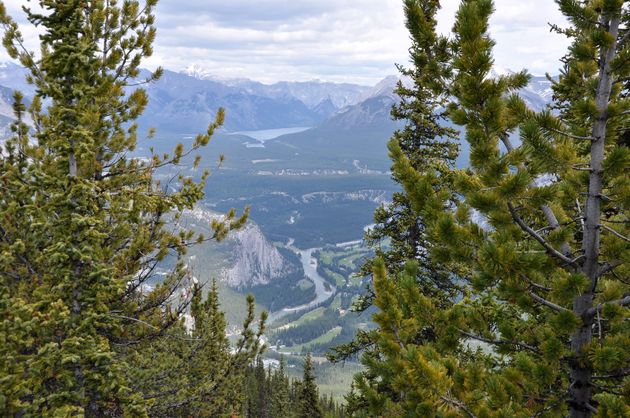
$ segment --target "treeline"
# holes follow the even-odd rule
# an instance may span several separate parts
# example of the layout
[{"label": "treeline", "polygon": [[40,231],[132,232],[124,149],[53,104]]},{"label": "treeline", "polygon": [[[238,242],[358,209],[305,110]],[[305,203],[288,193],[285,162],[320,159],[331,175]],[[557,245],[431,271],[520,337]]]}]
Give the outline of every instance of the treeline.
[{"label": "treeline", "polygon": [[[268,333],[269,340],[272,345],[281,345],[290,346],[308,343],[338,327],[340,332],[329,341],[320,343],[314,342],[302,347],[302,353],[310,352],[324,355],[332,347],[347,343],[354,338],[358,325],[363,323],[367,326],[371,315],[374,311],[373,307],[362,313],[349,311],[342,314],[341,309],[348,310],[352,308],[352,294],[345,292],[335,296],[341,299],[340,309],[334,309],[331,305],[333,301],[327,302],[328,305],[319,316],[309,319],[294,326],[293,325]],[[295,315],[291,320],[297,321],[302,315]],[[291,321],[282,325],[289,325]]]},{"label": "treeline", "polygon": [[[250,292],[255,295],[258,303],[266,308],[271,312],[282,310],[284,308],[308,303],[314,300],[316,296],[315,289],[311,281],[306,278],[301,268],[300,271],[296,271],[284,277],[273,280],[269,283],[264,285],[250,286],[239,290],[243,292]],[[307,280],[310,286],[302,290],[298,283],[303,280]]]},{"label": "treeline", "polygon": [[245,399],[243,406],[243,417],[255,418],[342,418],[346,416],[344,406],[337,403],[332,397],[320,396],[315,381],[312,360],[309,352],[304,362],[302,379],[290,379],[286,373],[286,363],[282,357],[277,368],[269,367],[265,369],[262,358],[258,357],[256,364],[249,367],[244,381]]},{"label": "treeline", "polygon": [[306,321],[298,326],[291,326],[270,334],[270,341],[274,344],[282,344],[287,346],[301,344],[312,340],[340,325],[340,319],[339,312],[330,308],[326,308],[321,317]]}]

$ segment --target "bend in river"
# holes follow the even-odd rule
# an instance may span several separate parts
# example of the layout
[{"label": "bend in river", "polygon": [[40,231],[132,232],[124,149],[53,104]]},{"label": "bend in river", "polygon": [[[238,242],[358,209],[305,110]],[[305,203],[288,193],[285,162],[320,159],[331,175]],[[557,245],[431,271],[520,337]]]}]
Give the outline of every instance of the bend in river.
[{"label": "bend in river", "polygon": [[[283,309],[279,311],[270,313],[268,323],[272,323],[277,320],[289,314],[307,310],[314,308],[326,301],[336,294],[336,287],[328,283],[317,271],[317,261],[313,255],[314,252],[320,250],[320,248],[313,248],[305,250],[300,250],[294,247],[291,240],[287,247],[300,256],[305,275],[310,280],[314,283],[316,296],[314,300],[306,304]],[[327,284],[330,290],[325,289]]]}]

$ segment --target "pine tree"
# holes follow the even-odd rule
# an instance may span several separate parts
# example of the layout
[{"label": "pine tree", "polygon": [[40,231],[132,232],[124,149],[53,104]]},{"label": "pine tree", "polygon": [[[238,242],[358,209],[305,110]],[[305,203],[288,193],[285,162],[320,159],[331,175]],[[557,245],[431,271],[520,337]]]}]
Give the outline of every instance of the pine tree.
[{"label": "pine tree", "polygon": [[286,374],[286,361],[283,355],[280,359],[280,363],[278,369],[273,372],[271,380],[271,395],[270,405],[271,417],[290,417],[290,389],[289,380]]},{"label": "pine tree", "polygon": [[[558,113],[547,110],[535,114],[516,93],[530,80],[527,72],[491,77],[493,42],[489,35],[489,20],[494,8],[491,0],[463,0],[457,13],[452,45],[453,59],[452,100],[448,107],[449,118],[464,129],[470,148],[470,169],[450,172],[456,202],[435,186],[443,184],[436,170],[418,171],[401,146],[390,146],[395,168],[415,213],[422,218],[431,244],[429,258],[452,271],[463,286],[463,298],[451,307],[440,306],[441,301],[415,285],[416,263],[388,278],[384,261],[374,263],[375,303],[379,308],[377,345],[382,359],[366,359],[367,373],[389,383],[395,391],[382,395],[364,378],[356,385],[367,410],[374,414],[425,416],[534,416],[609,417],[630,415],[628,376],[630,339],[628,274],[630,250],[628,217],[630,151],[626,145],[629,101],[627,97],[629,18],[628,4],[621,1],[557,1],[571,25],[568,29],[555,28],[573,41],[558,82],[553,85]],[[415,334],[429,326],[436,336],[433,341],[414,339]],[[514,136],[519,135],[521,144],[515,145]]]},{"label": "pine tree", "polygon": [[[440,7],[439,1],[428,1],[418,2],[410,0],[403,3],[412,45],[409,51],[411,67],[397,65],[401,78],[394,91],[401,100],[392,108],[392,119],[405,122],[404,128],[396,131],[390,141],[390,146],[396,146],[403,152],[414,169],[418,171],[435,170],[441,181],[449,182],[448,172],[453,168],[457,155],[456,130],[447,125],[446,108],[448,102],[449,86],[448,82],[451,76],[450,56],[451,52],[448,38],[436,34],[436,14]],[[375,227],[366,234],[367,242],[377,248],[377,255],[386,262],[391,273],[401,271],[408,259],[421,260],[422,272],[418,277],[419,285],[425,286],[427,292],[451,288],[447,273],[427,257],[431,244],[426,235],[423,220],[412,211],[408,194],[398,192],[393,194],[393,203],[377,209],[374,216]],[[400,184],[403,180],[395,170],[391,175],[395,182]],[[388,250],[381,250],[380,245],[385,238],[390,242]],[[369,274],[371,264],[367,263],[365,268]]]},{"label": "pine tree", "polygon": [[246,395],[242,387],[247,375],[247,366],[262,352],[261,337],[264,330],[264,318],[259,322],[257,332],[252,331],[255,307],[252,298],[248,298],[248,312],[239,341],[232,348],[227,337],[227,323],[219,304],[218,284],[214,280],[205,300],[201,300],[201,292],[195,292],[191,305],[191,323],[183,319],[163,338],[149,340],[125,354],[130,366],[130,380],[135,391],[142,393],[144,398],[150,400],[149,414],[154,417],[228,417],[239,411]]},{"label": "pine tree", "polygon": [[307,353],[304,361],[303,370],[303,377],[300,385],[298,397],[298,418],[323,418],[323,413],[321,409],[318,391],[313,370],[313,365],[311,353]]},{"label": "pine tree", "polygon": [[[407,27],[412,43],[410,50],[410,68],[398,66],[403,80],[399,82],[396,91],[401,100],[392,110],[393,118],[406,122],[405,126],[394,134],[389,143],[392,158],[402,153],[413,171],[434,173],[431,189],[443,194],[445,201],[452,201],[451,172],[454,167],[458,151],[456,139],[458,132],[452,128],[446,112],[450,91],[452,75],[452,46],[447,37],[436,34],[436,16],[440,8],[440,1],[403,1]],[[375,228],[367,234],[367,241],[377,248],[376,259],[363,265],[363,273],[367,275],[384,261],[392,278],[398,280],[401,275],[407,280],[410,272],[415,274],[416,287],[424,294],[431,295],[438,307],[449,307],[459,292],[453,272],[429,256],[433,244],[427,232],[424,217],[412,208],[412,196],[407,193],[394,193],[392,204],[377,209],[375,213]],[[359,414],[370,402],[364,396],[370,387],[381,397],[398,398],[398,390],[391,386],[391,380],[383,377],[383,355],[380,342],[382,335],[374,331],[360,331],[352,343],[334,348],[334,353],[327,356],[334,361],[343,360],[361,351],[363,363],[371,365],[358,377],[360,390],[355,392],[348,400],[349,408]],[[415,329],[416,334],[409,335],[409,341],[435,341],[435,332],[431,323],[425,323]],[[393,180],[402,184],[405,180],[405,173],[397,170],[395,165],[392,171]],[[372,304],[378,306],[373,293],[365,298],[360,309],[365,309]],[[390,244],[387,250],[380,249],[381,244],[386,238]],[[414,260],[416,264],[412,267],[407,265],[409,260]],[[372,410],[371,413],[383,413],[383,411]],[[375,290],[377,281],[372,283]],[[442,205],[444,211],[448,205]]]},{"label": "pine tree", "polygon": [[[456,140],[458,132],[449,125],[446,110],[448,102],[451,73],[451,47],[447,38],[436,33],[436,15],[440,7],[439,1],[419,1],[409,0],[404,2],[407,26],[412,43],[410,50],[410,67],[396,65],[403,80],[398,82],[395,92],[401,100],[392,109],[392,119],[406,122],[404,127],[394,133],[388,144],[403,153],[412,167],[419,172],[433,170],[436,174],[436,181],[432,188],[448,192],[451,179],[449,175],[454,166],[458,148]],[[417,281],[423,292],[433,294],[448,304],[458,291],[452,273],[428,256],[432,244],[426,232],[423,218],[412,209],[409,195],[403,192],[395,192],[389,205],[378,207],[374,215],[375,226],[366,235],[366,242],[375,249],[376,257],[385,261],[389,272],[393,274],[403,271],[407,260],[419,260]],[[373,342],[377,336],[372,332],[360,330],[353,342],[335,347],[327,357],[334,362],[343,361],[370,347],[374,347]],[[374,294],[371,290],[355,304],[358,311],[365,311],[372,305]],[[373,260],[369,260],[362,266],[362,273],[367,276],[373,268]],[[401,185],[403,178],[396,170],[392,170],[392,179]],[[429,329],[424,338],[431,338]],[[386,241],[386,250],[382,245]]]},{"label": "pine tree", "polygon": [[[7,416],[147,416],[144,395],[134,391],[126,373],[130,367],[125,353],[145,342],[164,336],[170,326],[176,327],[194,292],[176,306],[169,303],[175,293],[192,279],[182,260],[188,246],[197,241],[223,238],[230,229],[242,227],[246,217],[230,212],[223,222],[213,222],[214,237],[198,237],[186,230],[174,232],[164,224],[203,198],[207,170],[197,173],[196,179],[180,176],[177,191],[154,180],[154,171],[178,164],[206,145],[225,117],[220,110],[215,121],[186,148],[179,144],[171,154],[151,156],[148,162],[128,156],[138,141],[135,121],[148,103],[145,91],[131,87],[158,79],[161,69],[145,80],[138,79],[141,60],[151,55],[155,33],[153,13],[157,0],[119,2],[115,1],[40,0],[41,13],[25,8],[26,18],[40,30],[41,49],[39,56],[24,50],[21,33],[0,2],[0,21],[5,33],[3,44],[9,53],[30,71],[29,79],[37,91],[28,109],[33,128],[26,127],[27,109],[19,93],[15,95],[13,137],[6,142],[0,156],[0,311],[2,322],[0,352],[0,415]],[[152,290],[146,285],[155,278],[155,267],[167,257],[177,260],[164,282]],[[198,168],[200,161],[197,157],[193,165]]]}]

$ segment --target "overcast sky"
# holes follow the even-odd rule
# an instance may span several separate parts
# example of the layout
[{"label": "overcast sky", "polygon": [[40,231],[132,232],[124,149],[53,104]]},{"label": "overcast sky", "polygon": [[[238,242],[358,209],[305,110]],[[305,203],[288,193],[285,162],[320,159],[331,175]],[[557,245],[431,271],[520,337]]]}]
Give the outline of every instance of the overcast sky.
[{"label": "overcast sky", "polygon": [[[194,64],[219,77],[245,77],[265,82],[318,79],[328,81],[374,84],[385,76],[396,73],[394,63],[406,63],[409,40],[404,24],[402,0],[160,0],[156,9],[158,33],[154,56],[145,63],[148,68],[159,66],[178,71]],[[495,0],[496,12],[491,22],[492,34],[497,43],[495,54],[497,67],[516,70],[527,68],[532,74],[557,73],[559,58],[566,52],[567,43],[563,37],[549,32],[548,22],[563,24],[564,20],[553,0]],[[444,34],[450,30],[458,0],[443,0],[443,8],[439,17],[439,28]],[[20,5],[26,3],[22,0],[7,0],[6,4],[11,14],[22,24]],[[24,36],[33,49],[36,44],[35,30],[23,26]]]}]

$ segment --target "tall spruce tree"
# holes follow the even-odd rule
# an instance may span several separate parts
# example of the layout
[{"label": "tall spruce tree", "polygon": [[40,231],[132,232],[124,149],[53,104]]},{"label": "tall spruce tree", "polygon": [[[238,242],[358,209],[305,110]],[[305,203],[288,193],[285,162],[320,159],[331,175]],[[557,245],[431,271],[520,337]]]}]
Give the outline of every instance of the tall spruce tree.
[{"label": "tall spruce tree", "polygon": [[290,406],[290,391],[289,380],[286,374],[286,362],[285,357],[281,356],[278,369],[273,372],[271,380],[271,390],[270,409],[272,417],[289,417],[291,409]]},{"label": "tall spruce tree", "polygon": [[324,417],[320,403],[319,392],[316,384],[311,353],[307,353],[303,365],[303,377],[299,386],[298,401],[298,412],[297,416],[300,418],[322,418]]},{"label": "tall spruce tree", "polygon": [[[24,8],[27,19],[41,31],[39,55],[25,50],[19,29],[0,2],[0,21],[5,33],[3,43],[10,56],[26,67],[37,92],[28,110],[33,125],[27,128],[27,108],[16,93],[14,136],[6,142],[0,156],[0,368],[0,416],[147,416],[147,402],[143,394],[134,391],[127,377],[127,351],[146,341],[165,336],[169,327],[178,324],[197,288],[179,304],[170,303],[180,288],[191,280],[181,257],[194,241],[223,238],[230,229],[241,227],[247,217],[230,212],[224,220],[213,222],[214,237],[197,237],[191,231],[165,229],[165,223],[203,198],[207,170],[200,171],[196,179],[180,176],[177,190],[154,180],[155,170],[175,165],[207,143],[223,121],[222,110],[204,134],[198,135],[187,148],[179,144],[170,155],[154,155],[147,161],[130,157],[138,139],[135,121],[147,104],[146,91],[131,87],[160,77],[161,69],[145,80],[139,80],[141,59],[150,56],[155,33],[153,13],[157,0],[137,1],[40,0],[38,11]],[[155,267],[169,255],[177,261],[165,280],[153,290],[145,284],[155,278]]]},{"label": "tall spruce tree", "polygon": [[[434,170],[439,181],[433,187],[448,193],[451,179],[450,172],[454,167],[458,151],[456,139],[458,132],[450,126],[446,112],[449,96],[451,73],[451,46],[447,37],[436,34],[436,15],[441,6],[439,1],[409,1],[404,2],[407,27],[412,45],[409,50],[410,66],[397,65],[401,78],[395,90],[400,100],[392,109],[392,119],[406,122],[404,127],[396,131],[390,140],[390,145],[404,153],[412,167],[419,172]],[[428,256],[432,244],[426,232],[424,221],[413,209],[408,194],[396,191],[393,195],[392,202],[377,209],[374,215],[375,226],[366,235],[366,242],[376,250],[376,257],[384,260],[390,273],[394,274],[403,271],[408,260],[418,260],[417,283],[424,293],[431,294],[448,304],[458,292],[452,273]],[[353,342],[335,347],[328,356],[331,361],[342,361],[374,346],[375,333],[361,330]],[[374,295],[371,289],[359,302],[355,308],[364,311],[372,305]],[[362,274],[369,275],[373,267],[373,260],[369,260],[362,267]],[[393,169],[391,178],[400,185],[404,179]],[[423,338],[430,338],[431,330],[427,329]],[[381,392],[386,390],[386,383],[382,381]]]},{"label": "tall spruce tree", "polygon": [[[464,288],[463,299],[446,310],[437,299],[416,285],[417,263],[410,263],[406,270],[388,278],[383,260],[374,264],[375,302],[380,311],[374,318],[379,326],[377,344],[381,361],[367,361],[367,373],[390,383],[394,391],[383,396],[366,379],[358,380],[359,410],[374,415],[444,416],[540,416],[603,417],[630,416],[630,364],[629,283],[630,242],[628,217],[630,152],[627,146],[629,106],[627,95],[630,14],[628,1],[557,1],[569,22],[569,29],[554,28],[572,40],[559,81],[554,86],[556,111],[531,112],[516,94],[530,80],[527,72],[491,77],[493,42],[488,33],[488,23],[494,7],[491,0],[463,0],[454,25],[452,99],[447,110],[452,121],[464,129],[470,148],[470,169],[451,172],[456,202],[435,187],[443,184],[436,170],[419,171],[403,148],[395,143],[389,145],[394,165],[415,214],[423,219],[430,243],[429,258],[454,272]],[[418,332],[428,326],[436,333],[433,341],[415,339]]]},{"label": "tall spruce tree", "polygon": [[[401,99],[392,109],[392,119],[406,122],[404,127],[396,131],[390,141],[396,144],[407,157],[411,165],[418,171],[435,170],[444,182],[450,181],[448,174],[454,165],[457,154],[456,131],[448,126],[446,115],[451,74],[450,57],[450,45],[447,38],[436,33],[436,14],[440,7],[439,1],[404,1],[407,26],[412,44],[410,51],[410,68],[397,64],[401,77],[394,92]],[[376,254],[387,262],[389,271],[401,271],[408,259],[421,260],[424,272],[417,278],[430,292],[449,287],[450,281],[445,277],[446,273],[429,259],[427,250],[431,245],[426,235],[422,219],[413,212],[407,194],[400,192],[393,194],[393,203],[375,210],[375,227],[367,233],[367,241],[379,249]],[[380,245],[385,238],[391,243],[386,251],[380,249]],[[397,184],[403,181],[398,173],[392,171],[392,178]],[[365,267],[370,269],[370,262]]]}]

